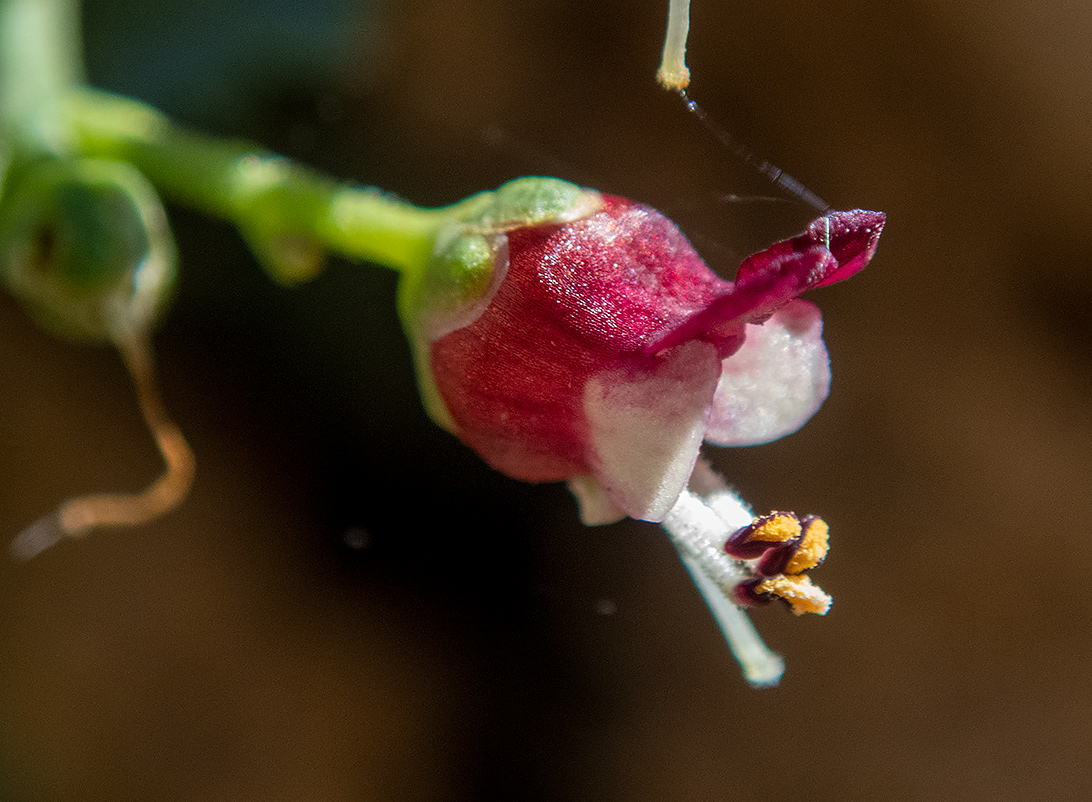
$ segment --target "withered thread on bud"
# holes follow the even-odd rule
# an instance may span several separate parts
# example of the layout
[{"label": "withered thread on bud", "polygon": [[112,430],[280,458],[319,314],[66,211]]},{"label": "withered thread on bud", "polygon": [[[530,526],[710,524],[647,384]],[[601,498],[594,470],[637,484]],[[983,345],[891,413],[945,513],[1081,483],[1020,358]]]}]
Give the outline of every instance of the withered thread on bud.
[{"label": "withered thread on bud", "polygon": [[11,554],[22,560],[29,560],[65,537],[79,537],[97,528],[141,525],[155,519],[176,507],[188,494],[195,472],[195,457],[180,430],[167,413],[156,380],[150,345],[144,334],[126,334],[118,337],[116,344],[132,379],[142,415],[164,460],[165,472],[143,491],[131,494],[91,494],[66,500],[52,513],[29,526],[11,542]]},{"label": "withered thread on bud", "polygon": [[826,213],[831,207],[807,187],[741,143],[725,129],[710,118],[705,110],[689,97],[687,91],[690,81],[690,73],[685,62],[686,45],[689,29],[689,0],[669,0],[668,21],[660,66],[657,72],[657,80],[663,88],[678,94],[688,109],[717,140],[736,158],[745,165],[754,168],[774,185],[793,197],[806,203],[821,213]]},{"label": "withered thread on bud", "polygon": [[706,110],[690,97],[685,88],[678,88],[676,91],[688,109],[714,137],[722,145],[743,164],[754,169],[777,187],[793,197],[806,203],[823,215],[831,209],[830,205],[800,182],[743,144],[710,117]]}]

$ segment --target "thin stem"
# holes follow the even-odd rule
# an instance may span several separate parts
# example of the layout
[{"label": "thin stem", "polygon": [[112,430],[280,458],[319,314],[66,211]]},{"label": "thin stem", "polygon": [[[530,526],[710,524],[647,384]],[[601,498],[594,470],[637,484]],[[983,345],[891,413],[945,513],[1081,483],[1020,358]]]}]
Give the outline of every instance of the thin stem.
[{"label": "thin stem", "polygon": [[689,84],[690,74],[685,62],[686,45],[689,28],[689,0],[670,0],[667,26],[660,68],[657,73],[657,79],[664,88],[675,90],[685,89]]},{"label": "thin stem", "polygon": [[677,92],[689,111],[694,114],[706,129],[743,164],[753,168],[767,179],[770,183],[796,198],[806,203],[821,213],[827,213],[831,206],[800,182],[741,143],[730,133],[710,117],[704,108],[691,99],[685,89],[679,88]]},{"label": "thin stem", "polygon": [[143,417],[157,444],[165,463],[165,472],[142,492],[135,494],[98,494],[71,499],[60,506],[58,514],[63,530],[70,536],[79,536],[94,528],[139,525],[155,519],[172,509],[185,498],[192,483],[195,467],[193,453],[181,432],[168,415],[156,382],[151,351],[145,338],[139,335],[118,338],[117,345],[132,378]]},{"label": "thin stem", "polygon": [[[453,207],[425,210],[374,188],[348,186],[280,156],[260,150],[245,142],[220,140],[183,129],[157,111],[141,103],[85,87],[69,94],[64,107],[81,151],[87,155],[128,161],[142,171],[158,189],[174,199],[235,223],[253,241],[304,237],[324,248],[354,258],[366,260],[404,272],[416,269],[426,261],[439,227],[449,219]],[[308,278],[304,271],[292,276],[290,269],[280,269],[275,277],[286,282]]]},{"label": "thin stem", "polygon": [[[78,0],[0,0],[0,149],[8,150],[7,159],[62,154],[69,150],[70,142],[60,105],[65,91],[82,80],[79,8]],[[4,154],[0,152],[0,175],[6,166]]]}]

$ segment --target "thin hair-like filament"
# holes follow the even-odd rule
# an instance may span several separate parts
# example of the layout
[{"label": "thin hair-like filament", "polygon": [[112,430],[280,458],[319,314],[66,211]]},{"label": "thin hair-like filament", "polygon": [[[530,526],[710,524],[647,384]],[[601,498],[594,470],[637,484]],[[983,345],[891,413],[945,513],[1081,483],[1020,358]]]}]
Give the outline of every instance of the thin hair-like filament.
[{"label": "thin hair-like filament", "polygon": [[29,560],[65,537],[79,537],[94,529],[140,525],[153,520],[174,509],[188,494],[195,472],[194,454],[180,430],[167,413],[157,384],[150,345],[145,334],[132,334],[119,337],[116,344],[132,379],[142,415],[164,460],[166,470],[143,491],[130,494],[91,494],[67,499],[53,512],[23,530],[11,543],[10,551],[18,559]]}]

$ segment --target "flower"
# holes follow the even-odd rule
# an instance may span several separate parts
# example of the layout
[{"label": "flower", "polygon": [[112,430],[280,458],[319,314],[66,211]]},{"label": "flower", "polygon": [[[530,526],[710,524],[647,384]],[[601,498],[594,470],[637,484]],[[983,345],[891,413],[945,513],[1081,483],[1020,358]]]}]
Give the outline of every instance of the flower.
[{"label": "flower", "polygon": [[[427,402],[435,417],[499,471],[528,482],[566,480],[578,499],[585,524],[607,523],[625,516],[661,522],[686,487],[703,441],[719,445],[747,445],[770,441],[796,430],[815,413],[827,395],[830,375],[818,309],[797,297],[806,290],[845,279],[865,266],[874,252],[885,218],[875,211],[832,212],[815,220],[804,232],[743,260],[734,283],[715,276],[671,220],[645,205],[589,191],[572,191],[531,223],[512,217],[499,226],[497,208],[459,225],[459,233],[448,237],[437,259],[446,282],[434,282],[432,298],[444,293],[434,285],[463,287],[459,303],[410,305],[426,318],[409,325],[419,366],[434,394]],[[452,251],[474,252],[474,281],[450,279]],[[520,179],[497,193],[551,189],[573,186],[552,179]]]},{"label": "flower", "polygon": [[742,609],[780,598],[797,614],[828,612],[832,601],[805,573],[822,562],[828,550],[828,526],[821,518],[780,511],[759,517],[698,457],[702,442],[730,446],[764,443],[795,431],[815,413],[828,394],[830,372],[818,308],[797,296],[810,289],[840,281],[862,269],[873,256],[886,218],[882,213],[859,210],[824,214],[800,233],[744,260],[732,282],[714,275],[674,224],[653,208],[551,179],[520,179],[454,207],[425,270],[402,283],[399,308],[413,348],[423,398],[430,415],[497,469],[525,481],[568,481],[586,524],[605,524],[626,516],[662,523],[752,685],[776,685],[784,662],[764,645]]}]

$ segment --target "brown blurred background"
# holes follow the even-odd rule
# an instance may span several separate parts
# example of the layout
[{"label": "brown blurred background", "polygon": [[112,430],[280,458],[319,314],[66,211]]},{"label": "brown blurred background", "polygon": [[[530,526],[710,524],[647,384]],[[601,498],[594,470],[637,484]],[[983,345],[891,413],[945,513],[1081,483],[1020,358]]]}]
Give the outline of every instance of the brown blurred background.
[{"label": "brown blurred background", "polygon": [[[884,209],[889,223],[875,261],[861,276],[812,296],[823,308],[835,379],[830,401],[803,431],[770,446],[712,453],[714,462],[757,508],[820,513],[832,524],[834,552],[814,578],[836,597],[829,617],[798,620],[777,608],[754,616],[789,668],[778,690],[748,689],[664,535],[650,523],[584,529],[564,488],[525,486],[496,475],[423,416],[393,308],[394,278],[380,269],[337,262],[314,284],[288,291],[265,281],[230,227],[178,208],[172,211],[184,262],[179,298],[157,341],[165,395],[200,457],[196,487],[182,510],[155,525],[63,545],[26,566],[0,560],[0,797],[16,800],[588,800],[1086,800],[1092,798],[1092,609],[1085,583],[1092,514],[1092,156],[1092,7],[1073,3],[894,2],[770,0],[761,3],[694,1],[690,54],[694,97],[739,137],[837,206]],[[218,134],[246,136],[349,179],[380,185],[423,204],[447,203],[520,174],[554,174],[651,203],[672,215],[719,269],[808,217],[796,204],[725,197],[777,194],[733,161],[655,81],[667,1],[483,0],[179,4],[87,2],[88,55],[93,82],[136,94]],[[160,469],[115,355],[53,340],[0,297],[0,533],[14,534],[71,493],[141,487]]]}]

